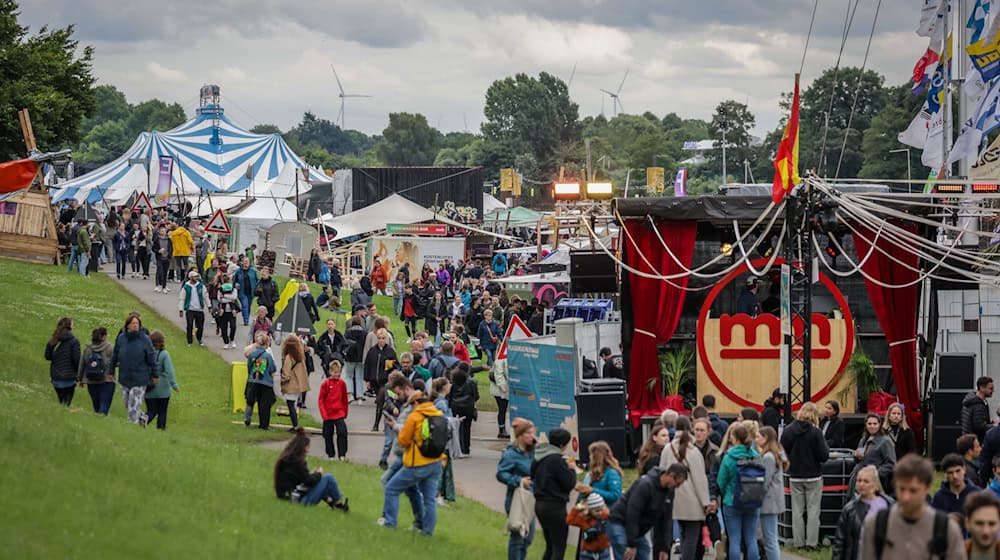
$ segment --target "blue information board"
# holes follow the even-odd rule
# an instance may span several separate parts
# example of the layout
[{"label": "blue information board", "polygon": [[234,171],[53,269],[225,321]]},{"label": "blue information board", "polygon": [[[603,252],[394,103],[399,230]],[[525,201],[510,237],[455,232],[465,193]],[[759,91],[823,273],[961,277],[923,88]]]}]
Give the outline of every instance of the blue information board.
[{"label": "blue information board", "polygon": [[546,441],[548,432],[555,428],[561,427],[568,430],[573,436],[571,449],[566,454],[578,455],[578,437],[575,389],[576,356],[574,348],[525,341],[508,341],[507,348],[508,358],[510,418],[522,417],[532,421],[536,426],[540,441]]}]

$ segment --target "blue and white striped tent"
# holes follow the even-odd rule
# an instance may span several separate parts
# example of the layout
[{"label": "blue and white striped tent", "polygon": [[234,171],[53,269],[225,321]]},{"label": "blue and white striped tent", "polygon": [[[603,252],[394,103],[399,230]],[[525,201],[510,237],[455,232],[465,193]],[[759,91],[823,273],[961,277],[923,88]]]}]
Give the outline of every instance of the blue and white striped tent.
[{"label": "blue and white striped tent", "polygon": [[[249,189],[252,195],[258,195],[275,181],[288,164],[297,169],[307,166],[288,146],[279,134],[261,135],[252,133],[228,120],[221,107],[205,106],[198,109],[197,117],[168,132],[143,132],[124,154],[99,169],[60,184],[50,191],[55,202],[71,199],[96,203],[104,201],[110,204],[122,203],[136,191],[146,192],[148,184],[152,195],[156,192],[159,156],[168,155],[174,158],[171,191],[171,197],[197,198],[204,193],[243,193]],[[313,183],[331,183],[331,179],[320,171],[310,168],[309,181]],[[142,163],[129,163],[144,159],[150,163],[148,167]]]}]

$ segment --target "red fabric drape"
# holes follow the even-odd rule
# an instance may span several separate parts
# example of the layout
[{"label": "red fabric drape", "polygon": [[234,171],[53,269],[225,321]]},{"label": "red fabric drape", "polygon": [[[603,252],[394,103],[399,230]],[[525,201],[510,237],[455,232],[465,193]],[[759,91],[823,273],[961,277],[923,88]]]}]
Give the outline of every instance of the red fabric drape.
[{"label": "red fabric drape", "polygon": [[29,186],[37,172],[38,166],[35,161],[28,159],[0,163],[0,194],[14,192],[25,188]]},{"label": "red fabric drape", "polygon": [[[669,341],[677,328],[686,295],[684,290],[659,279],[645,278],[635,274],[629,274],[634,326],[630,357],[629,392],[629,409],[632,423],[636,426],[642,416],[658,414],[665,408],[661,388],[657,344]],[[645,273],[665,275],[677,274],[683,270],[666,251],[648,222],[626,222],[624,226],[635,242],[635,246],[625,237],[622,242],[626,248],[626,262],[629,266]],[[697,227],[696,222],[662,221],[655,225],[664,241],[685,268],[691,268]],[[685,276],[672,281],[675,285],[686,287],[689,279]],[[656,384],[650,389],[649,384],[652,378]],[[640,256],[644,255],[649,264]]]},{"label": "red fabric drape", "polygon": [[[911,284],[903,288],[883,287],[866,278],[865,282],[870,300],[888,343],[894,382],[898,399],[905,407],[907,421],[915,433],[918,445],[922,443],[923,423],[920,411],[916,341],[917,311],[919,293],[918,272],[919,257],[915,253],[880,238],[879,245],[861,268],[868,276],[891,286]],[[857,255],[867,255],[876,234],[867,226],[857,225],[858,232],[853,237]],[[913,233],[917,231],[916,225],[908,222],[895,225]]]}]

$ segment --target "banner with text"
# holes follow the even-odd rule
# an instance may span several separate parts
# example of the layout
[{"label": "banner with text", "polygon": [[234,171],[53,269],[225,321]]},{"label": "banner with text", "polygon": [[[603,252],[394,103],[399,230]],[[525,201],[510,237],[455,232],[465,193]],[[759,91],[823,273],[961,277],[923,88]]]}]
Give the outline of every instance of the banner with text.
[{"label": "banner with text", "polygon": [[387,234],[396,235],[428,235],[443,236],[447,235],[448,226],[444,224],[395,224],[389,223],[386,227]]},{"label": "banner with text", "polygon": [[465,237],[448,238],[396,237],[380,236],[369,239],[367,251],[367,263],[369,270],[374,264],[375,257],[379,259],[379,263],[385,272],[390,287],[403,263],[408,263],[411,282],[419,279],[422,266],[425,262],[435,269],[448,258],[454,266],[465,257]]},{"label": "banner with text", "polygon": [[571,445],[566,454],[579,457],[578,421],[575,399],[575,386],[576,356],[573,347],[551,345],[526,341],[507,341],[507,356],[509,380],[510,418],[523,417],[535,423],[540,441],[547,441],[547,433],[556,428],[564,428],[572,434]]},{"label": "banner with text", "polygon": [[159,171],[156,192],[156,197],[161,206],[167,205],[170,197],[172,174],[173,158],[170,156],[160,156],[159,161]]}]

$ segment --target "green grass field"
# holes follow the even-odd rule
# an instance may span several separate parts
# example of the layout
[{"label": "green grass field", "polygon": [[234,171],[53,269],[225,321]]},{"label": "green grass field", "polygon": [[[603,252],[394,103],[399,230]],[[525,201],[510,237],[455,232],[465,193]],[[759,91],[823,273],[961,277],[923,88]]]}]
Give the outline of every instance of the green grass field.
[{"label": "green grass field", "polygon": [[[229,365],[207,349],[176,344],[184,334],[103,274],[84,279],[61,268],[0,260],[0,282],[8,291],[0,315],[0,331],[5,334],[5,349],[0,355],[0,468],[6,479],[0,502],[0,558],[151,558],[210,557],[378,558],[404,554],[412,558],[459,559],[504,557],[506,540],[501,533],[503,517],[465,498],[440,513],[438,531],[431,540],[405,530],[389,531],[374,525],[381,512],[380,470],[356,465],[313,461],[334,473],[353,506],[348,515],[324,507],[302,508],[275,499],[272,488],[272,467],[277,453],[252,444],[265,438],[281,438],[286,434],[246,429],[231,422],[237,417],[229,411]],[[87,392],[78,390],[72,411],[58,405],[50,383],[43,348],[59,316],[74,317],[77,336],[85,342],[91,329],[101,324],[116,333],[130,310],[141,311],[146,328],[164,330],[177,370],[182,392],[171,398],[169,427],[166,433],[127,424],[119,394],[108,418],[92,415]],[[404,504],[400,525],[407,526],[412,521]],[[540,555],[543,546],[535,545],[532,556]]]},{"label": "green grass field", "polygon": [[[397,355],[409,350],[404,326],[402,322],[394,312],[393,305],[393,300],[392,296],[375,295],[374,299],[379,315],[390,317],[390,330],[396,343]],[[478,410],[489,411],[497,411],[497,406],[495,400],[489,393],[489,384],[488,373],[483,372],[474,376],[479,386],[480,399],[477,404]],[[326,329],[326,321],[331,317],[336,320],[338,330],[343,333],[345,329],[346,316],[342,313],[335,313],[326,309],[320,309],[321,320],[314,325],[318,335]],[[321,292],[321,285],[309,281],[310,291],[316,296]],[[350,291],[344,290],[341,294],[341,301],[345,302],[344,307],[349,307],[350,297]],[[281,290],[289,279],[285,277],[274,276]],[[486,363],[474,359],[472,364],[477,365]],[[423,320],[418,323],[418,328],[423,328]]]}]

